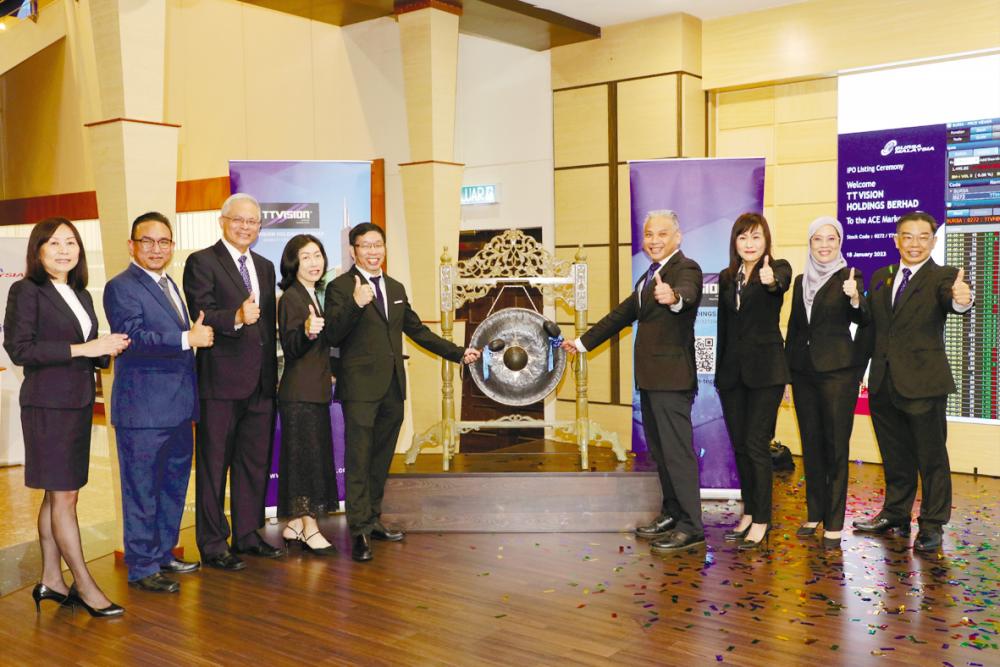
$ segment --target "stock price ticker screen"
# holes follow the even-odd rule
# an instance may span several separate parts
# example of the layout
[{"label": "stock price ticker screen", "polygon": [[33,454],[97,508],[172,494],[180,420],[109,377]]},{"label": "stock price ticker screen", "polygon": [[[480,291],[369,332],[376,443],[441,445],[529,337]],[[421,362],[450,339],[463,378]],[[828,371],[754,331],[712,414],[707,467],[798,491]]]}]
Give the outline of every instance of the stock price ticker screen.
[{"label": "stock price ticker screen", "polygon": [[947,124],[947,183],[946,192],[945,263],[966,270],[966,282],[973,286],[975,303],[969,315],[948,317],[945,333],[946,348],[957,387],[957,392],[949,396],[947,410],[949,416],[977,420],[998,420],[998,341],[1000,325],[1000,182],[1000,118],[988,119]]}]

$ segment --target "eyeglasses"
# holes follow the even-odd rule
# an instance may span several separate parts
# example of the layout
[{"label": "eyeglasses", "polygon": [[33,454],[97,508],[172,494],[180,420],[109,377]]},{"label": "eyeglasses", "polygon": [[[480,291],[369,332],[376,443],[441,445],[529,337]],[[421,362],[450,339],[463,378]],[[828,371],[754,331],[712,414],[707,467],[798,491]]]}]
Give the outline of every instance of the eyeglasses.
[{"label": "eyeglasses", "polygon": [[929,244],[934,237],[929,234],[914,235],[905,233],[899,235],[899,239],[902,244],[907,245],[916,243],[922,246]]},{"label": "eyeglasses", "polygon": [[154,239],[147,237],[143,237],[139,239],[133,239],[133,242],[139,244],[143,251],[151,251],[155,245],[161,250],[165,251],[169,250],[173,247],[174,243],[171,239],[164,238],[158,239]]},{"label": "eyeglasses", "polygon": [[356,244],[355,247],[364,250],[381,250],[385,248],[385,244],[382,242],[376,242],[374,243],[364,243]]},{"label": "eyeglasses", "polygon": [[222,215],[221,217],[233,222],[235,225],[253,228],[259,226],[262,222],[258,219],[237,217],[233,217]]}]

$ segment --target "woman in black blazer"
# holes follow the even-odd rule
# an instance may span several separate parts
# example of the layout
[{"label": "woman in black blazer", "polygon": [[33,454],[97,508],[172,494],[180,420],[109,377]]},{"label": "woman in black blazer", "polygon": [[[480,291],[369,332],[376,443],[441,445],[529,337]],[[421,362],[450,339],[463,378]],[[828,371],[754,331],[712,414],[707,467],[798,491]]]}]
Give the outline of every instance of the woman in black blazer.
[{"label": "woman in black blazer", "polygon": [[317,518],[340,505],[332,451],[332,436],[329,408],[332,399],[330,347],[320,335],[324,326],[321,303],[316,294],[316,287],[322,284],[327,268],[327,258],[321,242],[314,236],[302,234],[290,239],[283,251],[280,268],[282,278],[278,285],[283,292],[278,305],[278,326],[285,366],[279,385],[278,397],[282,431],[279,459],[279,488],[278,515],[290,518],[282,534],[287,544],[296,541],[313,554],[327,556],[335,554],[337,549],[320,533]]},{"label": "woman in black blazer", "polygon": [[796,277],[787,331],[786,355],[791,374],[795,407],[800,433],[806,478],[807,520],[796,532],[799,537],[812,537],[821,521],[824,528],[823,545],[830,548],[839,547],[844,520],[848,479],[849,443],[853,425],[859,382],[868,360],[862,337],[852,332],[851,325],[866,326],[872,321],[860,272],[848,266],[841,253],[843,230],[839,221],[831,217],[819,217],[808,228],[809,253],[804,274]]},{"label": "woman in black blazer", "polygon": [[[107,367],[109,358],[125,350],[130,340],[123,333],[97,337],[97,319],[91,296],[86,289],[88,275],[85,254],[78,230],[65,218],[50,218],[37,223],[29,235],[25,276],[10,287],[4,323],[4,347],[13,362],[25,370],[20,392],[21,419],[25,448],[25,485],[45,491],[37,520],[43,565],[41,580],[32,590],[37,612],[43,599],[83,606],[94,616],[118,616],[125,611],[106,598],[88,571],[83,554],[76,511],[79,489],[87,483],[95,388],[95,367]],[[68,588],[62,576],[60,558],[66,562],[75,580]]]},{"label": "woman in black blazer", "polygon": [[734,222],[730,242],[730,265],[719,274],[719,290],[717,358],[715,382],[722,404],[723,414],[733,446],[740,479],[743,515],[736,529],[725,534],[726,540],[742,540],[739,549],[750,549],[761,545],[770,531],[772,496],[772,465],[769,448],[784,387],[789,381],[779,324],[779,317],[784,295],[791,283],[792,271],[789,262],[771,258],[771,236],[766,219],[761,214],[745,213]]}]

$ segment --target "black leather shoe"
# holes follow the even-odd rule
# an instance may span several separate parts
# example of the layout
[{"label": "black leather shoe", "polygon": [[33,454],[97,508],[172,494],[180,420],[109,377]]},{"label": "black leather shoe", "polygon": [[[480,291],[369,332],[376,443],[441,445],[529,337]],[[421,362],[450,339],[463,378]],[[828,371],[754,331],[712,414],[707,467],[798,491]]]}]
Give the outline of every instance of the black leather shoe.
[{"label": "black leather shoe", "polygon": [[753,541],[749,541],[745,539],[737,545],[737,551],[746,551],[768,546],[770,533],[771,529],[771,525],[768,523],[764,533],[759,540]]},{"label": "black leather shoe", "polygon": [[704,534],[696,535],[689,534],[683,531],[674,531],[662,539],[657,540],[652,542],[650,546],[651,552],[656,553],[670,552],[705,544]]},{"label": "black leather shoe", "polygon": [[816,534],[818,527],[818,524],[811,527],[806,525],[801,525],[796,531],[796,536],[800,538],[806,538],[814,536]]},{"label": "black leather shoe", "polygon": [[724,541],[737,541],[742,540],[746,536],[750,529],[750,524],[748,524],[746,528],[742,530],[734,530],[728,531],[724,533]]},{"label": "black leather shoe", "polygon": [[247,564],[228,550],[219,554],[204,556],[204,564],[209,567],[231,571],[236,571],[244,569]]},{"label": "black leather shoe", "polygon": [[380,520],[376,520],[372,527],[371,537],[377,540],[394,542],[404,540],[405,534],[402,530],[386,527]]},{"label": "black leather shoe", "polygon": [[200,569],[201,563],[197,561],[193,562],[184,561],[176,558],[166,563],[161,563],[160,568],[160,572],[162,573],[185,574],[194,572]]},{"label": "black leather shoe", "polygon": [[895,528],[897,533],[903,536],[910,536],[911,528],[909,519],[896,519],[898,520],[887,519],[880,514],[870,520],[853,520],[853,526],[856,531],[878,534],[883,534]]},{"label": "black leather shoe", "polygon": [[370,537],[364,534],[355,536],[352,547],[352,559],[358,562],[364,562],[372,560],[373,556]]},{"label": "black leather shoe", "polygon": [[42,583],[37,583],[32,590],[32,597],[35,603],[36,608],[36,612],[40,612],[40,603],[44,600],[51,600],[56,602],[61,605],[67,602],[67,594],[59,593]]},{"label": "black leather shoe", "polygon": [[943,541],[943,533],[939,530],[927,530],[923,529],[918,532],[917,537],[914,542],[913,548],[917,551],[934,553],[941,549]]},{"label": "black leather shoe", "polygon": [[236,554],[242,554],[265,558],[277,558],[285,556],[287,553],[286,549],[274,547],[261,540],[258,544],[247,548],[234,548],[233,551]]},{"label": "black leather shoe", "polygon": [[151,592],[175,593],[180,591],[180,583],[166,577],[158,571],[143,578],[128,582],[130,586]]},{"label": "black leather shoe", "polygon": [[648,524],[635,527],[635,536],[646,539],[651,539],[666,536],[668,532],[676,526],[676,519],[666,515],[660,515]]},{"label": "black leather shoe", "polygon": [[125,609],[115,603],[111,603],[106,607],[98,609],[90,606],[85,602],[79,594],[74,583],[70,588],[66,600],[66,604],[75,607],[79,606],[85,609],[92,617],[101,618],[110,618],[120,616],[125,613]]}]

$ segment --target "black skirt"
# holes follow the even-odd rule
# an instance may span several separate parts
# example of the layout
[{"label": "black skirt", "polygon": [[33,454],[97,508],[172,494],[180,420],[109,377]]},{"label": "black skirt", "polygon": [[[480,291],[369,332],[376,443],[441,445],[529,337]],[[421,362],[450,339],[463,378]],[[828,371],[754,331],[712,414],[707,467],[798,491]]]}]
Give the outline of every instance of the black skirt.
[{"label": "black skirt", "polygon": [[329,404],[285,401],[278,403],[281,422],[281,439],[279,457],[279,476],[278,515],[282,517],[320,516],[339,507],[338,490],[333,455],[333,445]]},{"label": "black skirt", "polygon": [[83,408],[75,409],[62,409],[21,406],[21,418],[25,449],[25,483],[26,487],[56,491],[71,491],[81,489],[88,482],[93,414],[93,403]]}]

